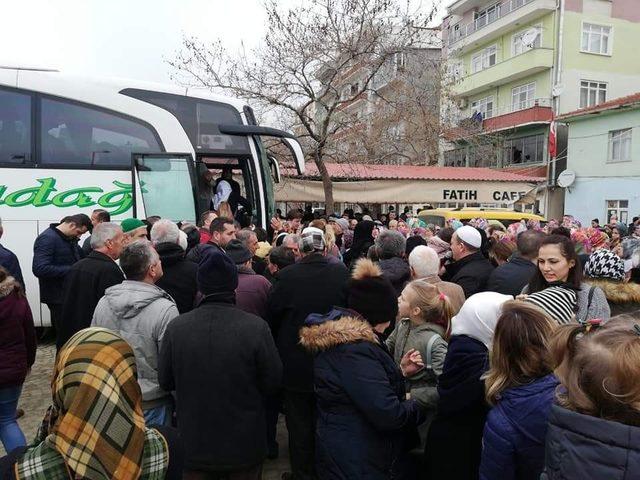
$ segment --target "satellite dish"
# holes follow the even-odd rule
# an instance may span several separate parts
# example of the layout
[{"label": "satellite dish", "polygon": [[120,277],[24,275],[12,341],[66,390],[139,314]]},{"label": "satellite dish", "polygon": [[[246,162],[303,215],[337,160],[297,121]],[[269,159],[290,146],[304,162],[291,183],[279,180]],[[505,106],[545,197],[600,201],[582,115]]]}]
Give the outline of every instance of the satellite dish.
[{"label": "satellite dish", "polygon": [[552,95],[553,97],[557,97],[561,95],[562,94],[564,89],[564,85],[562,84],[557,84],[553,86],[552,91]]},{"label": "satellite dish", "polygon": [[533,48],[536,41],[540,33],[539,28],[532,28],[523,33],[521,41],[523,45],[529,48]]},{"label": "satellite dish", "polygon": [[575,172],[571,170],[565,170],[559,174],[557,181],[558,186],[563,187],[561,188],[566,188],[570,186],[575,182],[576,176]]}]

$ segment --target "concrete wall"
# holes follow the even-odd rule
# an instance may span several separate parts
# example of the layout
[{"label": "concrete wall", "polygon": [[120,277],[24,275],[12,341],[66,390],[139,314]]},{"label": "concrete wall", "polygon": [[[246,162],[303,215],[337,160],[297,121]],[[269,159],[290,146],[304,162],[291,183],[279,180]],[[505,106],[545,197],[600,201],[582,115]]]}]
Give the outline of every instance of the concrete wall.
[{"label": "concrete wall", "polygon": [[606,200],[629,200],[629,221],[640,214],[640,177],[630,178],[588,178],[580,177],[570,189],[565,189],[565,203],[564,210],[565,214],[573,215],[585,225],[589,225],[589,221],[594,218],[598,218],[602,225],[607,219]]}]

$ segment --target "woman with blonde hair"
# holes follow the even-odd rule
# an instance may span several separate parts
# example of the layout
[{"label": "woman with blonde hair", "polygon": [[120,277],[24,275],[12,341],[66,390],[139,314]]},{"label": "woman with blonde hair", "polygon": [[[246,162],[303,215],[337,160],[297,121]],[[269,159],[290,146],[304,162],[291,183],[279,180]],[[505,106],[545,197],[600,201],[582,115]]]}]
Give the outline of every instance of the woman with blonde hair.
[{"label": "woman with blonde hair", "polygon": [[222,217],[234,220],[234,215],[231,208],[229,203],[225,201],[221,201],[216,212],[218,217]]},{"label": "woman with blonde hair", "polygon": [[480,479],[485,480],[499,479],[538,480],[544,465],[544,443],[547,427],[547,420],[558,381],[553,374],[549,350],[549,341],[556,325],[539,307],[519,301],[511,301],[504,304],[495,331],[490,357],[490,368],[484,377],[487,402],[493,407],[488,415],[483,434],[483,446],[480,470]]},{"label": "woman with blonde hair", "polygon": [[406,353],[413,350],[419,352],[425,365],[424,369],[407,378],[407,388],[409,397],[414,399],[426,412],[427,416],[425,421],[419,428],[423,449],[431,418],[432,419],[438,402],[437,381],[442,371],[447,350],[447,339],[454,311],[450,300],[438,287],[423,280],[414,280],[404,288],[398,300],[398,316],[400,320],[385,343],[398,366]]},{"label": "woman with blonde hair", "polygon": [[557,404],[552,407],[549,419],[544,470],[541,480],[605,479],[609,480],[637,478],[640,467],[640,355],[640,316],[637,311],[634,315],[620,315],[603,324],[598,320],[592,320],[583,325],[567,325],[559,327],[551,342],[550,348],[556,374],[562,385],[557,394]]}]

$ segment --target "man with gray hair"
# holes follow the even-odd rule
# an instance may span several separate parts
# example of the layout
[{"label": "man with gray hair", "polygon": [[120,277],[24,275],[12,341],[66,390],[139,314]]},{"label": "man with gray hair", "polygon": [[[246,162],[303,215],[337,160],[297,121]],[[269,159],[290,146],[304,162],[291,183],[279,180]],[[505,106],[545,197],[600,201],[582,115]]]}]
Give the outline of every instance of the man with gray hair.
[{"label": "man with gray hair", "polygon": [[[24,282],[19,262],[17,256],[10,250],[6,248],[0,243],[0,265],[4,268],[24,287]],[[0,240],[2,236],[4,231],[3,229],[2,220],[0,217]]]},{"label": "man with gray hair", "polygon": [[120,259],[120,264],[126,277],[125,281],[106,290],[104,297],[99,301],[93,316],[92,326],[108,328],[119,333],[133,348],[138,369],[138,380],[142,393],[142,408],[147,425],[167,425],[172,417],[173,406],[171,394],[160,388],[158,378],[158,357],[161,345],[168,323],[180,314],[171,296],[154,284],[164,275],[160,257],[148,240],[140,240],[131,243],[123,249]]},{"label": "man with gray hair", "polygon": [[449,282],[442,281],[439,276],[440,266],[440,258],[434,249],[423,245],[419,245],[413,249],[408,258],[411,274],[411,280],[415,280],[419,279],[438,287],[440,291],[448,297],[456,315],[465,301],[464,290],[459,285]]},{"label": "man with gray hair", "polygon": [[409,266],[404,257],[406,246],[406,240],[400,232],[393,230],[384,230],[378,236],[375,241],[375,249],[383,276],[391,282],[399,297],[402,292],[403,288],[410,279],[410,271]]},{"label": "man with gray hair", "polygon": [[175,223],[166,219],[161,219],[154,224],[151,230],[151,240],[160,258],[163,270],[163,276],[157,281],[156,285],[168,293],[175,301],[181,315],[193,309],[197,293],[197,284],[196,280],[198,267],[197,263],[186,260],[185,251],[180,244],[180,231]]},{"label": "man with gray hair", "polygon": [[61,319],[57,336],[57,346],[59,350],[69,338],[79,331],[90,326],[92,317],[96,306],[105,293],[107,288],[121,283],[124,279],[123,273],[115,261],[119,258],[123,248],[124,235],[120,226],[110,222],[104,222],[95,225],[91,238],[91,252],[88,256],[74,264],[66,278],[64,288]]}]

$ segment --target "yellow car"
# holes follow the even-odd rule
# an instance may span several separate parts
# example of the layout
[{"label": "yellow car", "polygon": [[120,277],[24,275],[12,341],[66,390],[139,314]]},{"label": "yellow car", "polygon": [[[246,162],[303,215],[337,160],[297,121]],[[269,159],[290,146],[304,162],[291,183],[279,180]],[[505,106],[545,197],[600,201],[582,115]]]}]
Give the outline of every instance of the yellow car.
[{"label": "yellow car", "polygon": [[418,215],[419,219],[428,224],[433,224],[442,227],[444,227],[447,220],[456,219],[464,223],[472,219],[477,218],[487,219],[490,223],[499,222],[506,227],[521,220],[536,220],[542,223],[546,222],[544,217],[534,214],[514,211],[506,209],[491,209],[469,208],[454,209],[450,208],[439,208],[441,209],[422,210]]}]

